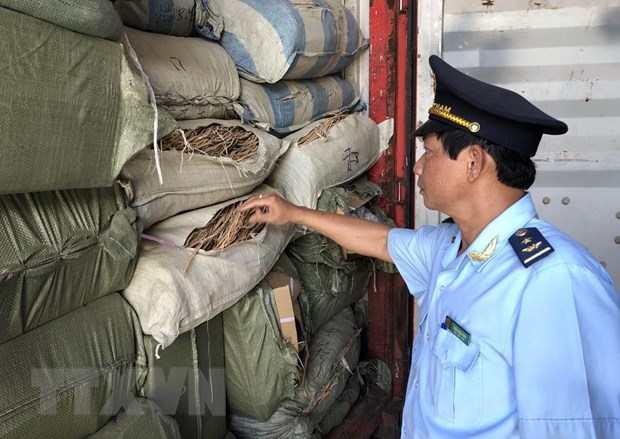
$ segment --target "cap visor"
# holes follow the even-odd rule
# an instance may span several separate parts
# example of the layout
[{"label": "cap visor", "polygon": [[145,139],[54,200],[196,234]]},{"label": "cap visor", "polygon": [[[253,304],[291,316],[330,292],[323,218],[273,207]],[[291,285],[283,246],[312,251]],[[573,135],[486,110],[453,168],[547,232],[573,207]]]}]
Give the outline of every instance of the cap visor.
[{"label": "cap visor", "polygon": [[414,137],[422,137],[428,134],[435,133],[439,133],[448,130],[454,129],[454,127],[450,125],[437,121],[433,119],[429,119],[419,127],[413,133]]}]

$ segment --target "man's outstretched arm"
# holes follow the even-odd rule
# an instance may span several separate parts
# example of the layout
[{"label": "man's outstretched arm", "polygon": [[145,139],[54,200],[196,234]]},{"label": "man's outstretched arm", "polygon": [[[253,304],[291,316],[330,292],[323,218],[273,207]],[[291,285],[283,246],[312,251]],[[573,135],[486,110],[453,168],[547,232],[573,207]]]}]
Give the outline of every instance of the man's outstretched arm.
[{"label": "man's outstretched arm", "polygon": [[239,211],[247,211],[254,208],[254,213],[250,218],[250,223],[265,223],[279,225],[290,223],[298,224],[309,228],[331,239],[341,246],[351,251],[385,261],[392,262],[387,247],[387,240],[390,229],[387,225],[345,215],[315,210],[293,204],[284,199],[276,193],[272,193],[250,198],[239,207]]}]

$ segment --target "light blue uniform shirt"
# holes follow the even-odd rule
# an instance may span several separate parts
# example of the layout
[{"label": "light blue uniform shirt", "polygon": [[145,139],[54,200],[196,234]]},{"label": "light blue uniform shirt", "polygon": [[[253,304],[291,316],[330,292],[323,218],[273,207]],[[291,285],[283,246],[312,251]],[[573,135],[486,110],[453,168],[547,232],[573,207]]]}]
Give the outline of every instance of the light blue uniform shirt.
[{"label": "light blue uniform shirt", "polygon": [[[486,227],[467,251],[457,256],[462,238],[455,224],[422,227],[416,230],[392,229],[388,241],[389,252],[420,308],[420,323],[413,347],[412,362],[403,415],[402,438],[521,438],[546,439],[620,438],[620,299],[608,274],[586,248],[553,226],[538,219],[530,194],[525,195]],[[524,227],[536,227],[555,250],[525,268],[507,239]],[[452,332],[441,327],[447,315],[471,335],[468,346]],[[485,253],[490,256],[478,263],[470,252]],[[495,248],[489,244],[497,237]]]}]

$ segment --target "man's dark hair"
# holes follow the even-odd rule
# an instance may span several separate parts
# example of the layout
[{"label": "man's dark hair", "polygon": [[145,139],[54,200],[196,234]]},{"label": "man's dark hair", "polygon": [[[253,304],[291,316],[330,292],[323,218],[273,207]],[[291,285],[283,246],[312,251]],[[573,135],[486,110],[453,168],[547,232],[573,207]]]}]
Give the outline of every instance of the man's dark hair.
[{"label": "man's dark hair", "polygon": [[497,177],[500,182],[510,187],[526,190],[534,183],[536,172],[535,165],[530,157],[491,142],[460,129],[453,129],[441,132],[437,134],[438,138],[442,143],[446,151],[451,159],[455,160],[463,149],[473,144],[477,144],[491,156],[496,163],[497,173]]}]

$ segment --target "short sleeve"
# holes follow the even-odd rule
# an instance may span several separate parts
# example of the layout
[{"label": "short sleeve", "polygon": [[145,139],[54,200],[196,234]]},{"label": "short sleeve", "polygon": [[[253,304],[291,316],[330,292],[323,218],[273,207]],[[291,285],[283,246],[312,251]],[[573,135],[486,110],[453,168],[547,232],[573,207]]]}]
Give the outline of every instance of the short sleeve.
[{"label": "short sleeve", "polygon": [[448,237],[447,241],[445,236],[452,236],[453,232],[447,232],[448,226],[424,226],[416,230],[399,228],[392,229],[388,236],[388,251],[391,257],[406,283],[410,292],[417,297],[427,290],[432,278],[433,269],[441,259],[445,250],[450,242]]},{"label": "short sleeve", "polygon": [[513,346],[515,383],[519,417],[519,429],[521,438],[620,438],[620,380],[618,376],[620,369],[620,300],[611,281],[590,269],[579,265],[561,264],[542,269],[532,274],[524,292],[516,323]]}]

